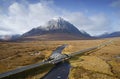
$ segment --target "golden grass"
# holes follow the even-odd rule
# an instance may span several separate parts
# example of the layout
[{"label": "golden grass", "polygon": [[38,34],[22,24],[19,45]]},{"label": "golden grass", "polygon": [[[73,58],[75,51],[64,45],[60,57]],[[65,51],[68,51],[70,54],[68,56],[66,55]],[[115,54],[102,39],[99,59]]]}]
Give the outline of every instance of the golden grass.
[{"label": "golden grass", "polygon": [[[69,46],[62,52],[67,54],[71,53],[87,48],[98,45],[110,39],[103,39],[99,40],[80,40],[62,41],[41,41],[23,42],[4,42],[0,42],[0,73],[10,70],[23,66],[39,62],[49,57],[53,50],[57,47],[63,44],[68,44]],[[71,59],[70,60],[71,66],[72,66],[70,75],[70,79],[119,79],[120,77],[120,59],[119,57],[117,58],[116,56],[120,56],[120,51],[119,53],[120,45],[120,38],[114,38],[114,42],[110,45],[103,48],[97,51],[81,57],[77,56]],[[29,76],[25,79],[38,79],[44,75],[47,71],[40,73],[33,76]],[[36,55],[35,54],[35,53],[40,53]]]},{"label": "golden grass", "polygon": [[71,65],[74,67],[81,67],[81,66],[86,69],[89,70],[93,71],[98,72],[104,73],[112,75],[112,73],[111,73],[109,65],[104,61],[101,59],[95,56],[83,56],[80,58],[84,61],[80,61],[80,59],[78,59],[78,60],[74,62],[75,61],[71,61]]}]

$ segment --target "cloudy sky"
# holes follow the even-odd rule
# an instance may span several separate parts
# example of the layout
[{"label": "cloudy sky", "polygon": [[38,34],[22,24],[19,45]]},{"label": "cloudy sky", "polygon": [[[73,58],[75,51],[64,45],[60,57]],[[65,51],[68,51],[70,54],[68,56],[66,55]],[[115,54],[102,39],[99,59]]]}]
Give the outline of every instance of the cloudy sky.
[{"label": "cloudy sky", "polygon": [[70,22],[74,25],[80,30],[83,30],[87,32],[92,35],[98,35],[103,33],[108,32],[120,31],[120,0],[0,0],[0,35],[17,34],[21,34],[26,32],[35,27],[37,27],[44,24],[49,20],[55,17],[61,17]]}]

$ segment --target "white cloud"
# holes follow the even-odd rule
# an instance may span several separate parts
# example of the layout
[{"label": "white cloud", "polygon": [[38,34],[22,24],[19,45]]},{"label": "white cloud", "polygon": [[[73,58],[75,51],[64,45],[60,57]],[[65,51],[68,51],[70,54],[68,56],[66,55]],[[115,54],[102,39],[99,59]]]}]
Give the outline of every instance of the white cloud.
[{"label": "white cloud", "polygon": [[[18,33],[23,33],[33,28],[34,27],[41,26],[39,25],[43,24],[51,18],[55,16],[56,15],[54,11],[55,10],[53,10],[47,6],[48,4],[43,3],[45,4],[43,4],[39,2],[40,3],[32,4],[27,4],[28,7],[27,7],[22,4],[15,2],[13,4],[9,6],[8,11],[8,15],[1,15],[0,19],[1,19],[0,23],[1,27],[0,25],[0,29],[1,31],[3,27],[5,29],[9,29],[9,32],[10,30],[13,34]],[[10,34],[9,33],[7,30],[6,33],[4,31],[4,34]],[[1,32],[0,32],[1,35],[3,33]]]},{"label": "white cloud", "polygon": [[34,3],[36,4],[31,4],[26,2],[26,4],[22,4],[15,2],[9,6],[8,11],[8,15],[5,15],[1,14],[0,17],[0,34],[10,34],[21,33],[21,34],[35,27],[42,25],[50,19],[57,16],[61,16],[63,17],[72,23],[76,26],[81,30],[84,30],[89,33],[94,35],[97,34],[101,34],[101,32],[106,32],[109,28],[108,29],[110,21],[106,15],[102,14],[97,14],[93,16],[88,16],[85,14],[81,12],[70,12],[66,10],[60,8],[54,5],[52,1],[48,2],[41,1],[43,2]]},{"label": "white cloud", "polygon": [[115,0],[109,5],[114,9],[115,9],[113,13],[114,17],[114,18],[112,19],[116,21],[113,21],[111,25],[113,26],[112,29],[114,31],[120,31],[120,0]]},{"label": "white cloud", "polygon": [[116,7],[120,8],[120,0],[117,0],[113,1],[110,5],[110,6],[115,7]]},{"label": "white cloud", "polygon": [[92,16],[88,16],[84,14],[79,12],[75,13],[74,11],[73,13],[67,12],[69,13],[65,13],[64,17],[65,17],[72,23],[76,26],[81,30],[84,30],[92,35],[98,35],[104,32],[108,31],[108,30],[110,27],[110,21],[108,17],[104,14],[97,14]]}]

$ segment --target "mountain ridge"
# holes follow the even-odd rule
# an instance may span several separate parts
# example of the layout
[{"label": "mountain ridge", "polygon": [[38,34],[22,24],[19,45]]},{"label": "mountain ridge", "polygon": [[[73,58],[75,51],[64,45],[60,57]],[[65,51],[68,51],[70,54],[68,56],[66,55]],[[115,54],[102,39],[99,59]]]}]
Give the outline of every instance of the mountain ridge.
[{"label": "mountain ridge", "polygon": [[120,37],[120,31],[116,31],[116,32],[109,33],[105,33],[96,37],[100,38],[109,38],[116,37]]},{"label": "mountain ridge", "polygon": [[[55,38],[56,39],[57,37],[58,40],[60,37],[60,40],[62,35],[62,38],[65,34],[65,37],[63,37],[67,39],[67,38],[66,38],[68,34],[70,36],[71,34],[71,37],[73,36],[78,39],[79,38],[80,39],[84,38],[83,39],[87,38],[86,39],[92,38],[88,33],[84,31],[84,32],[79,31],[74,25],[60,17],[57,19],[52,19],[48,21],[45,25],[37,27],[38,28],[34,28],[27,32],[22,35],[23,38],[35,36],[48,35],[49,35]],[[56,38],[55,37],[54,36],[51,35],[55,35],[56,37]],[[57,33],[58,35],[59,36],[56,35]],[[69,39],[71,38],[68,38],[68,40]],[[73,37],[72,39],[74,39]],[[42,40],[42,37],[41,38]]]},{"label": "mountain ridge", "polygon": [[45,24],[41,26],[34,28],[27,32],[21,35],[0,35],[0,41],[18,41],[16,40],[20,41],[23,40],[21,41],[27,40],[25,41],[29,40],[27,41],[31,40],[33,41],[36,40],[72,40],[87,39],[96,39],[105,38],[120,37],[120,31],[118,31],[111,33],[105,33],[98,36],[91,36],[86,32],[84,30],[80,30],[75,27],[74,25],[60,17],[56,18],[54,18],[50,20]]}]

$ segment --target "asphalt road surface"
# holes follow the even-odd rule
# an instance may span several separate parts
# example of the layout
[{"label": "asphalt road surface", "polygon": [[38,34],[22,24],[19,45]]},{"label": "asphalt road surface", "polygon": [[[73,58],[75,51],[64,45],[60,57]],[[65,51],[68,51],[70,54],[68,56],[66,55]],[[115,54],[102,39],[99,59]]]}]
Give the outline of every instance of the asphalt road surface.
[{"label": "asphalt road surface", "polygon": [[5,77],[19,73],[24,71],[27,70],[38,67],[42,65],[49,63],[47,62],[41,62],[39,63],[30,65],[19,68],[18,68],[14,70],[13,70],[3,73],[0,74],[0,79]]},{"label": "asphalt road surface", "polygon": [[70,66],[69,62],[61,62],[57,64],[56,63],[55,67],[54,67],[42,78],[40,79],[68,79],[68,77],[70,69],[71,66]]},{"label": "asphalt road surface", "polygon": [[[30,65],[19,68],[18,68],[14,70],[9,71],[4,73],[0,73],[0,79],[6,77],[19,73],[24,71],[38,67],[42,65],[50,63],[47,61],[46,62],[42,62]],[[60,54],[62,51],[67,45],[61,45],[63,46],[59,46],[55,51],[54,50],[52,55],[54,59],[55,57],[58,58],[56,56],[62,55]],[[56,66],[57,66],[57,65],[56,64]],[[59,65],[58,64],[58,66],[59,66]],[[61,65],[60,64],[60,66],[61,66]]]}]

